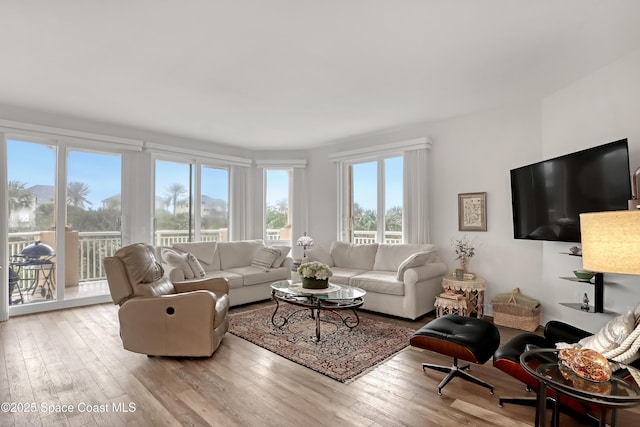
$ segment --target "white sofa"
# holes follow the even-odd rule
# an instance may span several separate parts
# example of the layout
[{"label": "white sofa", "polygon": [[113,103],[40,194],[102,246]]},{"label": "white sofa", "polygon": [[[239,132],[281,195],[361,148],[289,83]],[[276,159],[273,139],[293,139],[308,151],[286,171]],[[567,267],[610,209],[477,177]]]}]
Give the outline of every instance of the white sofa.
[{"label": "white sofa", "polygon": [[[231,306],[235,306],[248,303],[265,300],[271,297],[271,284],[276,281],[290,279],[293,259],[288,256],[291,248],[286,246],[278,246],[266,247],[262,240],[245,240],[228,242],[200,242],[176,243],[171,247],[156,247],[157,258],[161,261],[166,275],[172,283],[177,283],[195,281],[204,278],[215,278],[222,277],[227,279],[229,284],[229,298]],[[276,257],[268,266],[270,253],[275,250],[279,252]],[[193,255],[198,261],[195,265],[189,254]],[[266,256],[266,262],[262,255]]]},{"label": "white sofa", "polygon": [[329,265],[333,273],[330,282],[354,286],[365,290],[363,309],[414,320],[434,309],[435,297],[442,292],[442,279],[448,268],[439,258],[436,246],[431,244],[353,244],[346,242],[334,241],[328,252],[319,246],[306,251],[309,261],[318,261]]}]

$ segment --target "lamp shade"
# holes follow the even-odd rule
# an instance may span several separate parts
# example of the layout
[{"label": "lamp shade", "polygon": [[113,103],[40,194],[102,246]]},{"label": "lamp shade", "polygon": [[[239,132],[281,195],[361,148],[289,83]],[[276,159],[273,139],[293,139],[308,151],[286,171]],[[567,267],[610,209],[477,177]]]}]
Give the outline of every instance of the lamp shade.
[{"label": "lamp shade", "polygon": [[304,235],[297,240],[297,246],[302,246],[306,248],[308,246],[313,246],[314,244],[313,240],[309,235],[308,237],[306,232],[305,231]]},{"label": "lamp shade", "polygon": [[580,215],[582,246],[583,268],[598,272],[626,274],[640,274],[640,211],[612,211],[610,212],[584,213]]}]

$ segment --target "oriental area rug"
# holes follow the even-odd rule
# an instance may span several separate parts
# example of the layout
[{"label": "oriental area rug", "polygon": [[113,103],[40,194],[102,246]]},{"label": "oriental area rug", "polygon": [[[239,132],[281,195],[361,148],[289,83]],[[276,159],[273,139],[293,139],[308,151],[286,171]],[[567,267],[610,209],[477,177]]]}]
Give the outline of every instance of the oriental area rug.
[{"label": "oriental area rug", "polygon": [[[271,321],[275,306],[231,315],[229,332],[237,336],[290,360],[341,382],[346,382],[378,365],[409,345],[409,340],[414,330],[409,328],[377,320],[360,317],[360,322],[355,328],[351,329],[344,325],[336,314],[329,311],[321,311],[321,334],[320,341],[316,341],[316,323],[310,316],[310,310],[303,310],[291,316],[288,323],[282,328],[275,327]],[[281,303],[276,320],[281,316],[286,317],[300,308]],[[342,311],[343,316],[354,314],[349,311]]]}]

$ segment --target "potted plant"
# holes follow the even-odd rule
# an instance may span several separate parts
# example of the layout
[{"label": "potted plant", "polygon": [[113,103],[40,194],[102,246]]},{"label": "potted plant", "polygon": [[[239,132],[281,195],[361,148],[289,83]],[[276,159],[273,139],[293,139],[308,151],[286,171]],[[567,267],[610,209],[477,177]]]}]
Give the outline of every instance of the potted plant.
[{"label": "potted plant", "polygon": [[302,279],[302,287],[308,289],[323,289],[328,288],[328,283],[329,279],[333,274],[330,268],[325,264],[314,261],[302,264],[299,266],[297,271]]},{"label": "potted plant", "polygon": [[452,242],[456,255],[456,260],[458,260],[460,264],[459,269],[455,270],[462,270],[462,274],[468,272],[468,265],[471,259],[475,254],[475,244],[467,239],[465,234],[462,238],[453,240]]}]

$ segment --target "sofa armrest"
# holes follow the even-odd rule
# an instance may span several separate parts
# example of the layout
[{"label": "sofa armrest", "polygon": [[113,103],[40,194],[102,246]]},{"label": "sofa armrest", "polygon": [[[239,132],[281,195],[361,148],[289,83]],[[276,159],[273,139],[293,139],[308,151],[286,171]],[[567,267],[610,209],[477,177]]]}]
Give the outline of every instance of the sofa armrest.
[{"label": "sofa armrest", "polygon": [[554,343],[563,342],[571,344],[577,342],[584,337],[591,336],[592,333],[579,328],[560,321],[552,320],[545,324],[544,335],[547,340]]},{"label": "sofa armrest", "polygon": [[281,266],[282,267],[286,268],[289,271],[291,271],[293,266],[294,260],[292,257],[286,257]]},{"label": "sofa armrest", "polygon": [[446,264],[439,262],[431,262],[421,266],[408,268],[404,274],[403,280],[405,284],[415,284],[419,282],[425,281],[445,274],[447,270]]},{"label": "sofa armrest", "polygon": [[205,290],[213,292],[218,292],[224,294],[229,294],[229,286],[227,278],[204,278],[202,279],[194,279],[186,281],[176,282],[173,283],[177,293],[182,293],[200,290]]}]

